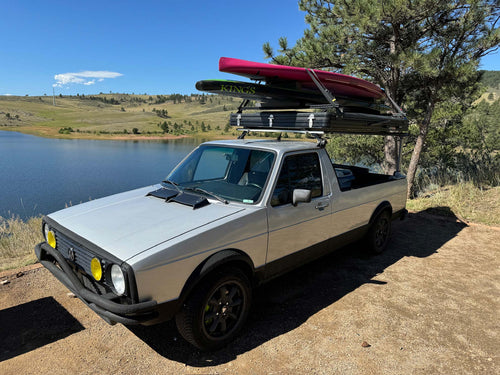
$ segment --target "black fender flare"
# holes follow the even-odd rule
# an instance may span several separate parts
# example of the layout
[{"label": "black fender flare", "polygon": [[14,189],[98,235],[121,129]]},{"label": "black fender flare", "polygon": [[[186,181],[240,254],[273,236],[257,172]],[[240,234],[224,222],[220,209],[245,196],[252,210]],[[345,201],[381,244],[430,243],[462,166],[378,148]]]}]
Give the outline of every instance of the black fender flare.
[{"label": "black fender flare", "polygon": [[241,268],[243,272],[247,275],[253,285],[254,266],[252,261],[248,255],[236,249],[226,249],[213,254],[204,260],[192,273],[185,284],[181,292],[180,298],[180,302],[183,303],[185,299],[198,284],[201,281],[209,274],[219,268],[231,264]]},{"label": "black fender flare", "polygon": [[388,210],[391,216],[392,216],[392,208],[391,204],[387,201],[382,201],[377,207],[372,214],[370,219],[369,221],[369,225],[372,225],[374,221],[383,211]]}]

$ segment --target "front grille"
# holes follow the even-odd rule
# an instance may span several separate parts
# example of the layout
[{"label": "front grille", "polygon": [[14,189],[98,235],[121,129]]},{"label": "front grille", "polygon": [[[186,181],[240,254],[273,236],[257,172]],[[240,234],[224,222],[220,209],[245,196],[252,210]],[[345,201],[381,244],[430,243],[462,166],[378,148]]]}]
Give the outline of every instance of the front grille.
[{"label": "front grille", "polygon": [[[96,255],[88,250],[87,248],[65,235],[58,231],[55,231],[56,243],[56,248],[65,259],[76,268],[75,272],[87,289],[98,294],[105,294],[112,291],[109,284],[111,282],[107,280],[105,270],[103,270],[103,277],[100,282],[96,282],[93,278],[90,266],[92,260]],[[105,268],[104,262],[103,267]]]},{"label": "front grille", "polygon": [[84,247],[59,232],[55,232],[56,236],[57,249],[65,259],[69,260],[69,262],[77,266],[81,270],[87,274],[91,275],[90,263],[94,255]]}]

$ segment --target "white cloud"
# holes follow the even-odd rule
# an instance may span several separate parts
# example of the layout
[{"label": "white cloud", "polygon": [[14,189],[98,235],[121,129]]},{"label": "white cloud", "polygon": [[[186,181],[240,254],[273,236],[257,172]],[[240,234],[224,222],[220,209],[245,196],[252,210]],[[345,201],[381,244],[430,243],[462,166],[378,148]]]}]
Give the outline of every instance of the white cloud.
[{"label": "white cloud", "polygon": [[96,80],[101,83],[104,79],[111,78],[116,78],[122,76],[123,74],[115,72],[105,71],[84,71],[77,73],[68,73],[56,74],[53,78],[57,81],[52,87],[61,87],[65,85],[72,84],[76,84],[91,85],[95,84]]}]

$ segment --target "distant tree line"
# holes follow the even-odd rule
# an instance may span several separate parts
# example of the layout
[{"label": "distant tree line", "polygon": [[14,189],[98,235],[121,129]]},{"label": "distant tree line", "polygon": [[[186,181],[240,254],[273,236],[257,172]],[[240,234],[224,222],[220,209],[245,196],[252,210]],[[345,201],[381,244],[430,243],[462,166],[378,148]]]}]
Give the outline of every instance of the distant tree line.
[{"label": "distant tree line", "polygon": [[153,112],[156,113],[157,116],[163,118],[168,118],[168,110],[166,109],[159,109],[153,108]]},{"label": "distant tree line", "polygon": [[115,97],[108,98],[104,96],[86,96],[88,97],[83,97],[89,100],[93,100],[102,102],[106,104],[117,105],[121,104],[122,103],[114,98]]}]

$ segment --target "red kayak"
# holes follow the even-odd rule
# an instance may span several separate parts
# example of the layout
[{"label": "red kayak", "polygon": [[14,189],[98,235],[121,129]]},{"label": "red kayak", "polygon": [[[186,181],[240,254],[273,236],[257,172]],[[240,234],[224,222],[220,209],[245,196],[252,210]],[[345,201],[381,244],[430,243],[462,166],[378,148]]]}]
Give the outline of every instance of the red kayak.
[{"label": "red kayak", "polygon": [[[298,82],[301,87],[308,88],[316,87],[309,74],[306,68],[253,62],[239,59],[225,57],[221,57],[219,61],[219,71],[224,72],[231,73],[247,77],[256,80],[262,80],[269,84],[275,85],[292,81]],[[365,80],[342,74],[320,70],[311,69],[317,76],[324,86],[335,95],[347,97],[366,98],[379,99],[385,97],[385,92],[378,86]]]}]

